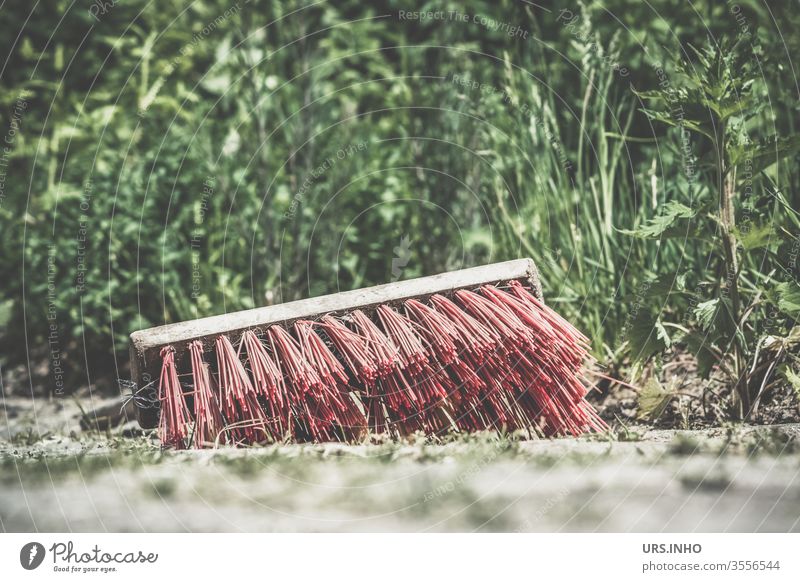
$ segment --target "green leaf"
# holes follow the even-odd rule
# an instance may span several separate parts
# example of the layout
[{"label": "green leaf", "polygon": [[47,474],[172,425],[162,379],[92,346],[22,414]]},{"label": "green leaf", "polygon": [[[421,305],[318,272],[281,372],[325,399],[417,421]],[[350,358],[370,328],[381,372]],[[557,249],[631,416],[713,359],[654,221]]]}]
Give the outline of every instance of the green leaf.
[{"label": "green leaf", "polygon": [[[695,210],[676,201],[670,201],[665,204],[664,209],[660,215],[654,218],[646,224],[634,230],[622,230],[621,233],[647,239],[656,239],[662,237],[677,221],[693,219],[696,214]],[[684,235],[688,230],[688,224],[684,231]]]},{"label": "green leaf", "polygon": [[634,361],[643,361],[649,358],[653,355],[666,349],[671,346],[671,339],[665,327],[657,316],[648,312],[637,314],[634,319],[629,331],[629,341],[631,349],[631,356]]},{"label": "green leaf", "polygon": [[685,293],[685,274],[668,273],[648,280],[642,286],[644,296],[651,299],[656,299],[662,302],[662,303],[672,295]]},{"label": "green leaf", "polygon": [[782,367],[782,371],[785,378],[793,388],[797,397],[800,398],[800,376],[791,366],[787,365]]},{"label": "green leaf", "polygon": [[703,330],[707,332],[714,322],[719,305],[719,298],[718,298],[700,303],[694,308],[694,314]]},{"label": "green leaf", "polygon": [[800,326],[795,325],[785,336],[779,336],[769,335],[764,337],[763,342],[763,348],[772,352],[777,352],[782,350],[789,351],[793,350],[800,342]]},{"label": "green leaf", "polygon": [[780,311],[787,315],[794,317],[800,314],[800,286],[795,282],[785,282],[777,285],[776,289],[778,296],[778,307]]},{"label": "green leaf", "polygon": [[750,175],[757,174],[786,157],[794,155],[800,152],[800,135],[784,137],[772,136],[750,144],[739,144],[729,147],[728,155],[732,166],[739,166],[744,165]]},{"label": "green leaf", "polygon": [[714,367],[719,362],[719,358],[716,352],[712,348],[704,334],[696,333],[685,335],[684,341],[691,352],[694,354],[697,361],[697,369],[701,377],[707,378]]},{"label": "green leaf", "polygon": [[770,242],[774,240],[774,231],[771,224],[755,225],[751,227],[744,233],[737,230],[736,235],[738,240],[742,245],[745,250],[751,250],[768,247]]},{"label": "green leaf", "polygon": [[661,416],[675,394],[660,384],[656,378],[651,378],[642,389],[638,397],[638,415],[640,419],[653,421]]}]

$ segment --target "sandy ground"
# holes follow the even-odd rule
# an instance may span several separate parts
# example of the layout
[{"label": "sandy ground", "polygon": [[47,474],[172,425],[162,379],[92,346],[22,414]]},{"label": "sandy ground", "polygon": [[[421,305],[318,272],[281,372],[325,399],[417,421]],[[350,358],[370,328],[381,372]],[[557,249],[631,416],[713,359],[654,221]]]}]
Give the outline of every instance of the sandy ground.
[{"label": "sandy ground", "polygon": [[433,445],[424,441],[362,445],[285,445],[242,450],[225,449],[187,452],[161,452],[152,436],[123,436],[125,428],[102,433],[79,430],[74,405],[62,402],[45,410],[16,409],[6,401],[0,425],[0,529],[6,531],[633,531],[800,531],[800,425],[724,428],[701,431],[624,431],[612,437],[529,441],[516,441],[483,434]]}]

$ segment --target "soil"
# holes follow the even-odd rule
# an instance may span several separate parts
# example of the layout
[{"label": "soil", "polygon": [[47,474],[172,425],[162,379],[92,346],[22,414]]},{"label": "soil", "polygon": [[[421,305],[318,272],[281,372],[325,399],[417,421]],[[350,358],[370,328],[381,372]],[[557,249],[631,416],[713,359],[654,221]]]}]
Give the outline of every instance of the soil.
[{"label": "soil", "polygon": [[[645,424],[651,427],[665,429],[694,429],[709,428],[723,425],[732,417],[733,399],[731,385],[718,373],[712,373],[708,379],[698,375],[696,361],[693,355],[685,352],[677,352],[658,370],[650,364],[631,385],[611,381],[609,377],[626,377],[628,375],[599,369],[589,372],[588,376],[597,380],[595,389],[589,393],[588,398],[608,423],[614,425],[630,425]],[[779,374],[765,385],[747,422],[756,425],[767,425],[791,423],[800,421],[800,394],[787,382]],[[653,383],[663,392],[666,406],[650,414],[643,413],[640,406],[640,395]]]},{"label": "soil", "polygon": [[[486,434],[458,437],[435,443],[424,439],[355,445],[278,445],[248,449],[226,449],[180,452],[161,450],[153,434],[143,434],[120,413],[111,422],[92,423],[73,400],[5,399],[0,410],[0,530],[6,531],[379,531],[800,531],[800,423],[775,426],[734,425],[696,430],[659,430],[629,422],[618,423],[611,434],[582,438],[526,441]],[[120,412],[119,400],[109,399],[81,407]]]}]

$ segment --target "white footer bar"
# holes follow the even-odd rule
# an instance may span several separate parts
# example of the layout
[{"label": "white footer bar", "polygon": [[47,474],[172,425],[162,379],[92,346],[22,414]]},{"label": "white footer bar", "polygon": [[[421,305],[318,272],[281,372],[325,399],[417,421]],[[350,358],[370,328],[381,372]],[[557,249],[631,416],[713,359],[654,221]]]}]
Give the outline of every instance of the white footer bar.
[{"label": "white footer bar", "polygon": [[765,580],[800,580],[799,536],[795,534],[331,534],[0,534],[0,580],[219,580],[245,582],[255,579],[276,580],[371,582],[450,580],[460,581],[527,580]]}]

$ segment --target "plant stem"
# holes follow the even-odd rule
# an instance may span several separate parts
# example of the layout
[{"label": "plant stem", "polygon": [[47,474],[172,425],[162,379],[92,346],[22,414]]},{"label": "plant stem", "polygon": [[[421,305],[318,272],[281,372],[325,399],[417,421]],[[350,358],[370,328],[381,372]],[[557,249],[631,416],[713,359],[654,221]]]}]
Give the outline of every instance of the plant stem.
[{"label": "plant stem", "polygon": [[[735,167],[729,167],[726,153],[727,133],[727,124],[720,120],[717,125],[718,129],[715,143],[717,151],[720,224],[722,233],[726,271],[726,280],[723,286],[729,295],[731,306],[731,317],[734,327],[738,329],[740,321],[739,315],[741,310],[738,283],[739,268],[737,254],[737,244],[734,232],[736,222],[734,201],[736,173]],[[751,406],[746,365],[737,332],[732,341],[735,380],[734,397],[735,413],[738,419],[746,418]]]}]

